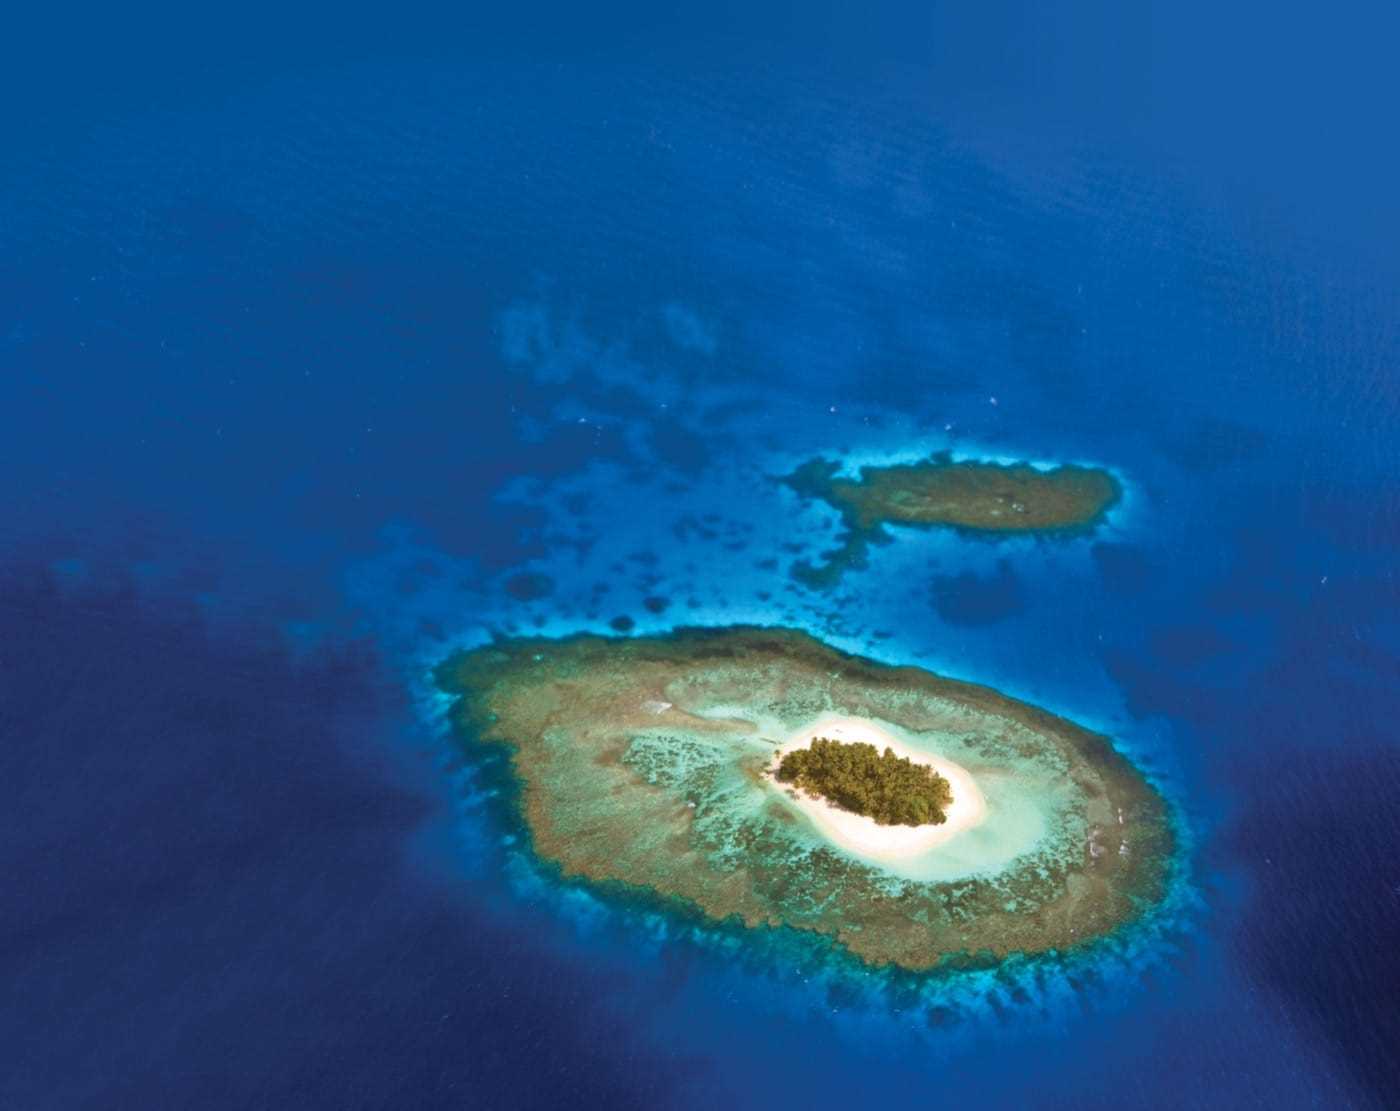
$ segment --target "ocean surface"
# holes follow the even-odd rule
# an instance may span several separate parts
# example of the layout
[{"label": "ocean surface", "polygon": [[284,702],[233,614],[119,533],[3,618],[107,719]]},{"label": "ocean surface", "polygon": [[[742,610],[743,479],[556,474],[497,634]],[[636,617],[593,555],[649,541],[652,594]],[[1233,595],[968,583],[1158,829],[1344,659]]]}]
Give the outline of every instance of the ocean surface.
[{"label": "ocean surface", "polygon": [[[38,13],[6,70],[0,184],[0,932],[0,1105],[7,1108],[742,1107],[1388,1107],[1400,1088],[1400,163],[1390,138],[1395,20],[1368,7],[1149,5],[1133,13],[1090,2],[1050,14],[1014,3],[856,19],[834,11],[397,13],[364,19],[96,15],[74,27]],[[454,649],[509,634],[634,633],[739,622],[801,627],[844,649],[988,684],[1112,735],[1170,801],[1182,842],[1169,899],[1136,928],[1081,958],[924,978],[865,971],[820,946],[691,921],[560,883],[532,860],[503,812],[501,772],[455,746],[428,671]],[[837,546],[837,514],[774,480],[817,455],[851,468],[934,453],[1110,467],[1126,495],[1092,535],[994,540],[905,529],[823,591],[791,574]]]}]

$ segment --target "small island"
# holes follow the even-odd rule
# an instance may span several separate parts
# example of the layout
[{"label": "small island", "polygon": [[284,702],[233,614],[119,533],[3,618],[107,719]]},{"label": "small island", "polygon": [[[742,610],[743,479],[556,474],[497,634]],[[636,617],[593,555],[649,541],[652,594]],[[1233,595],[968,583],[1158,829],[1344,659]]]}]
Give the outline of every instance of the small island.
[{"label": "small island", "polygon": [[436,685],[453,699],[450,718],[466,755],[507,757],[514,789],[499,797],[533,852],[566,879],[629,899],[639,897],[755,928],[784,927],[829,939],[862,962],[918,970],[974,955],[983,960],[1069,949],[1097,939],[1138,918],[1164,896],[1173,850],[1172,827],[1163,798],[1107,738],[989,688],[843,653],[799,630],[741,627],[678,630],[663,636],[502,639],[446,659],[435,672]]},{"label": "small island", "polygon": [[975,461],[955,461],[946,452],[917,463],[860,468],[859,478],[839,477],[840,464],[826,459],[812,459],[781,480],[801,496],[825,502],[840,512],[845,531],[840,547],[828,553],[823,566],[801,561],[793,569],[794,577],[817,590],[833,586],[847,568],[864,566],[869,545],[888,543],[892,538],[883,526],[948,527],[985,535],[1043,533],[1071,534],[1093,528],[1122,495],[1119,484],[1107,470],[1071,465],[1042,470],[1027,463],[1005,464]]},{"label": "small island", "polygon": [[776,780],[820,795],[847,811],[872,818],[877,824],[918,826],[945,822],[944,808],[953,802],[950,784],[931,767],[897,755],[888,745],[881,754],[873,744],[864,742],[843,742],[819,736],[807,747],[789,751],[781,757],[774,774]]}]

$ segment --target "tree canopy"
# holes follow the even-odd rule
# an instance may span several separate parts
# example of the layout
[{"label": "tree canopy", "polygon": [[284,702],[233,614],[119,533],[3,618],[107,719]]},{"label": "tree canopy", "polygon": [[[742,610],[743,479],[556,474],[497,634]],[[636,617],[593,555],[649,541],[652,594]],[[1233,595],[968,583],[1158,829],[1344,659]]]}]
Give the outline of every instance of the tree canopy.
[{"label": "tree canopy", "polygon": [[953,802],[949,782],[930,767],[896,755],[888,746],[881,754],[874,745],[863,742],[841,742],[825,738],[815,738],[809,747],[785,753],[776,772],[776,778],[824,797],[844,809],[870,817],[882,825],[909,825],[940,824],[945,821],[944,808]]}]

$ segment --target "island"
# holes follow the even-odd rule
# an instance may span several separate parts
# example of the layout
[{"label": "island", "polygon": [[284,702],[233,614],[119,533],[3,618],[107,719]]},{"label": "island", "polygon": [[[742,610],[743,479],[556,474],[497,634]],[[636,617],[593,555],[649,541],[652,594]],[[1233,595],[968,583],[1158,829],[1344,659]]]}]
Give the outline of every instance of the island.
[{"label": "island", "polygon": [[[435,671],[436,685],[452,698],[450,720],[465,754],[508,758],[507,815],[535,853],[565,880],[755,929],[786,928],[831,943],[866,964],[922,971],[949,962],[1066,950],[1093,942],[1137,919],[1163,898],[1175,840],[1163,797],[1106,737],[986,687],[844,653],[797,629],[738,627],[679,630],[663,636],[502,639],[449,657]],[[870,746],[901,780],[912,775],[937,788],[939,821],[883,823],[842,800],[797,785],[823,758],[799,757],[787,783],[777,774],[797,751],[812,752],[815,742]]]},{"label": "island", "polygon": [[1068,464],[1044,470],[1026,463],[1003,464],[978,461],[955,461],[945,452],[918,463],[861,467],[858,478],[840,477],[840,464],[820,457],[806,462],[780,480],[802,497],[822,501],[839,511],[844,531],[840,546],[827,554],[824,565],[801,560],[793,566],[793,576],[812,588],[823,589],[835,584],[846,569],[864,566],[870,544],[888,543],[892,538],[883,526],[950,527],[983,535],[1042,533],[1068,535],[1092,529],[1121,497],[1120,485],[1107,470]]},{"label": "island", "polygon": [[882,752],[870,742],[846,742],[818,736],[808,746],[788,751],[779,758],[773,776],[779,783],[790,784],[824,798],[845,810],[873,819],[878,825],[909,825],[943,824],[946,820],[945,809],[953,802],[949,781],[937,773],[931,765],[907,756],[897,756],[888,743]]}]

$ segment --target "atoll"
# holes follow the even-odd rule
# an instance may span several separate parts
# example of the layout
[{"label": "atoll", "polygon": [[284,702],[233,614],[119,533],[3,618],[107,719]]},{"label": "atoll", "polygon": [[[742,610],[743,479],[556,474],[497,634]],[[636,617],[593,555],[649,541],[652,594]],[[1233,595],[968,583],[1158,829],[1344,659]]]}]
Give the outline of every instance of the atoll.
[{"label": "atoll", "polygon": [[1119,484],[1109,472],[1096,468],[1068,465],[1043,470],[1025,463],[1005,464],[976,461],[955,461],[944,453],[917,463],[861,468],[858,478],[841,477],[839,463],[819,458],[805,463],[781,480],[801,496],[826,502],[840,512],[844,531],[841,546],[826,554],[826,563],[799,562],[793,569],[794,577],[817,590],[832,586],[847,568],[863,566],[869,546],[891,541],[883,526],[948,527],[982,534],[1072,533],[1092,528],[1121,496]]},{"label": "atoll", "polygon": [[[1166,806],[1158,792],[1107,739],[1043,710],[980,686],[842,653],[800,631],[739,627],[679,630],[666,636],[503,640],[452,656],[436,670],[436,684],[454,698],[451,719],[467,751],[510,753],[517,810],[535,853],[569,879],[675,901],[717,920],[737,919],[752,927],[784,927],[825,935],[868,964],[927,969],[948,960],[1068,949],[1103,936],[1134,919],[1162,897],[1174,839]],[[951,784],[952,803],[943,824],[885,826],[843,810],[837,823],[772,777],[774,760],[817,737],[867,741],[930,765]]]}]

